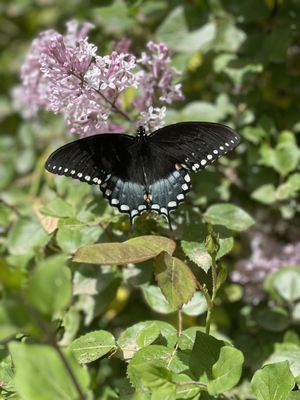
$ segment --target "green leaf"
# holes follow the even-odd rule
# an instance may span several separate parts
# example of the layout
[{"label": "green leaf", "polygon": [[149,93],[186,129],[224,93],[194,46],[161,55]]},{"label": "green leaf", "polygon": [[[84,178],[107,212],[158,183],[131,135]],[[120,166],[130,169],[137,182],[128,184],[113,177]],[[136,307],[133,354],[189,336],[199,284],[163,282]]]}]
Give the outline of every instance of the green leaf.
[{"label": "green leaf", "polygon": [[137,352],[129,363],[128,369],[127,371],[128,377],[132,385],[137,389],[142,388],[142,383],[141,379],[143,375],[144,371],[145,365],[152,364],[158,367],[166,368],[170,371],[177,373],[184,371],[187,367],[181,360],[178,353],[174,354],[174,349],[168,348],[164,346],[158,345],[151,345],[141,349]]},{"label": "green leaf", "polygon": [[199,291],[198,291],[196,292],[195,292],[191,300],[187,303],[183,305],[182,310],[184,314],[191,316],[197,316],[202,314],[206,312],[207,310],[207,303],[203,294]]},{"label": "green leaf", "polygon": [[11,364],[11,360],[7,358],[0,362],[0,387],[3,394],[3,391],[11,392],[15,392],[14,377],[14,372]]},{"label": "green leaf", "polygon": [[165,237],[159,236],[143,236],[134,238],[122,243],[103,243],[81,247],[77,251],[73,259],[76,262],[82,262],[95,264],[120,265],[130,263],[137,263],[154,258],[163,251],[172,254],[176,245],[174,241]]},{"label": "green leaf", "polygon": [[283,308],[278,307],[274,307],[271,309],[265,308],[258,311],[256,318],[258,325],[267,330],[273,332],[281,332],[285,330],[289,326],[290,322],[289,316],[287,310]]},{"label": "green leaf", "polygon": [[13,225],[9,232],[8,237],[8,246],[9,250],[12,255],[25,255],[46,244],[50,237],[44,230],[40,224],[34,219],[21,218]]},{"label": "green leaf", "polygon": [[[23,400],[78,400],[78,394],[66,368],[58,354],[53,348],[42,345],[29,345],[22,343],[12,342],[9,346],[9,348],[15,368],[15,383],[17,392]],[[65,357],[71,368],[73,373],[81,388],[83,393],[87,393],[89,378],[88,372],[79,366],[73,356],[69,351],[63,351]]]},{"label": "green leaf", "polygon": [[181,241],[181,246],[183,251],[188,258],[198,266],[204,270],[206,272],[208,271],[211,266],[212,261],[211,257],[207,251],[204,243],[193,242],[189,241]]},{"label": "green leaf", "polygon": [[295,173],[291,175],[290,175],[285,183],[279,185],[276,191],[276,198],[279,200],[283,200],[288,199],[292,197],[299,191],[300,191],[300,173]]},{"label": "green leaf", "polygon": [[[211,257],[206,248],[205,243],[194,242],[190,241],[186,241],[182,240],[181,243],[182,250],[189,259],[201,268],[206,272],[211,268],[212,261]],[[219,239],[219,243],[220,247],[216,258],[219,259],[231,251],[234,243],[234,239],[230,236],[229,238]]]},{"label": "green leaf", "polygon": [[89,226],[79,223],[72,225],[67,224],[62,226],[58,229],[56,237],[57,243],[64,252],[69,253],[73,253],[81,246],[89,244],[97,241],[101,235],[103,231],[101,227],[93,226]]},{"label": "green leaf", "polygon": [[247,229],[253,225],[254,221],[250,215],[240,208],[231,204],[225,203],[223,204],[216,204],[209,207],[204,215],[204,219],[208,222],[215,225],[223,225],[229,229],[239,231],[243,231]]},{"label": "green leaf", "polygon": [[117,342],[119,346],[123,352],[124,359],[128,359],[132,358],[135,353],[141,348],[149,345],[157,339],[160,334],[160,329],[157,321],[146,321],[135,324],[124,330],[121,334]]},{"label": "green leaf", "polygon": [[299,379],[300,373],[300,350],[298,344],[284,343],[277,343],[275,347],[275,351],[267,360],[264,364],[269,364],[278,363],[286,360],[289,364],[290,369],[294,377]]},{"label": "green leaf", "polygon": [[285,267],[278,270],[279,271],[275,271],[270,274],[265,282],[265,289],[272,295],[275,290],[275,295],[279,295],[283,299],[289,303],[293,303],[300,298],[300,267]]},{"label": "green leaf", "polygon": [[160,287],[152,285],[142,286],[143,293],[146,301],[149,306],[155,311],[159,313],[166,314],[168,314],[173,312],[177,309],[175,307],[171,307],[161,291]]},{"label": "green leaf", "polygon": [[288,362],[282,362],[280,363],[267,365],[262,369],[257,371],[254,375],[251,382],[251,386],[253,391],[256,396],[257,400],[286,400],[289,394],[292,390],[295,384],[295,382],[289,368]]},{"label": "green leaf", "polygon": [[187,265],[177,258],[171,256],[167,253],[163,252],[155,259],[155,277],[158,283],[158,284],[171,307],[178,309],[182,307],[182,305],[190,301],[196,289],[196,281],[195,277]]},{"label": "green leaf", "polygon": [[298,391],[294,391],[289,394],[287,398],[287,400],[299,400],[300,398],[300,390],[296,390]]},{"label": "green leaf", "polygon": [[280,175],[285,176],[296,168],[298,164],[300,156],[300,151],[294,143],[286,142],[278,144],[275,150],[275,154],[274,167]]},{"label": "green leaf", "polygon": [[74,216],[74,211],[71,205],[70,205],[62,199],[61,198],[57,198],[52,201],[43,207],[38,210],[44,215],[61,218],[72,217]]},{"label": "green leaf", "polygon": [[28,283],[27,292],[28,299],[32,305],[36,307],[41,312],[48,315],[52,315],[55,312],[61,310],[69,304],[71,300],[71,274],[69,269],[65,266],[66,256],[64,255],[59,255],[57,256],[53,256],[42,262],[34,272]]},{"label": "green leaf", "polygon": [[265,184],[257,188],[253,193],[252,191],[251,197],[255,200],[268,205],[273,204],[276,200],[276,193],[275,188],[273,184]]},{"label": "green leaf", "polygon": [[118,33],[120,34],[128,30],[133,28],[134,24],[134,19],[130,17],[126,3],[122,0],[114,0],[111,4],[101,7],[97,7],[93,8],[91,14],[97,26],[102,26],[107,33],[111,33],[115,35]]},{"label": "green leaf", "polygon": [[218,361],[220,353],[221,348],[224,344],[224,341],[218,340],[214,337],[200,331],[197,331],[195,341],[192,350],[190,358],[190,368],[192,372],[196,379],[202,382],[207,382],[213,379],[212,369],[214,364]]},{"label": "green leaf", "polygon": [[185,14],[184,7],[180,6],[174,8],[160,26],[156,32],[156,36],[157,40],[162,41],[168,45],[168,47],[176,51],[193,53],[198,50],[207,50],[215,37],[216,31],[216,27],[214,23],[210,22],[193,31],[189,31],[188,24]]},{"label": "green leaf", "polygon": [[71,343],[70,348],[73,352],[78,362],[85,364],[96,360],[109,352],[115,348],[115,341],[114,337],[110,332],[102,330],[90,332],[76,339]]},{"label": "green leaf", "polygon": [[242,370],[242,366],[244,361],[244,357],[241,351],[231,346],[223,346],[220,351],[220,355],[218,361],[213,365],[212,369],[212,373],[213,379],[208,382],[208,392],[212,395],[220,394],[226,391],[231,389],[238,383],[241,376]]}]

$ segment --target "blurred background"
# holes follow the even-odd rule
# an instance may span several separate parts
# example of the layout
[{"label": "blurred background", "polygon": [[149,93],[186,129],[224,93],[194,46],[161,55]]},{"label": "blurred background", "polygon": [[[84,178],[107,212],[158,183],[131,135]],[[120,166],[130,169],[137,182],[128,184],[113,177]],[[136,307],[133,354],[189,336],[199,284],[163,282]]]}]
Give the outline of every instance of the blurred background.
[{"label": "blurred background", "polygon": [[[54,177],[44,171],[43,163],[48,154],[59,146],[73,139],[60,115],[44,112],[32,121],[23,119],[13,100],[12,93],[14,87],[20,84],[20,68],[33,40],[41,31],[52,28],[63,33],[68,20],[88,21],[94,24],[88,39],[98,47],[98,54],[111,54],[115,41],[127,36],[132,40],[131,51],[139,55],[149,40],[162,41],[169,47],[172,65],[182,72],[179,80],[183,86],[184,100],[167,108],[167,123],[188,120],[219,122],[232,126],[241,136],[241,144],[230,156],[219,160],[217,164],[193,177],[193,189],[187,202],[176,211],[173,218],[177,222],[173,237],[181,242],[181,250],[196,266],[198,257],[193,257],[186,243],[200,242],[206,237],[200,215],[213,203],[231,203],[247,211],[256,222],[250,229],[242,233],[221,232],[224,238],[235,238],[228,245],[231,251],[224,259],[230,277],[219,296],[213,320],[214,326],[231,337],[246,355],[246,375],[255,369],[270,355],[275,343],[299,331],[300,311],[300,232],[299,216],[300,170],[300,2],[296,0],[254,0],[134,1],[20,0],[0,3],[0,124],[0,255],[13,268],[24,274],[31,268],[32,263],[44,259],[48,254],[61,253],[71,254],[81,245],[104,241],[119,241],[128,238],[128,217],[118,215],[108,206],[96,189],[61,177]],[[76,301],[71,315],[76,321],[69,338],[75,335],[81,323],[86,327],[98,326],[116,330],[144,319],[158,318],[175,321],[163,299],[157,303],[153,287],[145,285],[151,278],[151,272],[142,266],[125,268],[122,273],[114,269],[95,271],[84,265],[73,269]],[[144,216],[136,222],[136,234],[168,233],[164,222],[152,216]],[[68,206],[59,212],[51,210],[41,214],[36,210],[58,197],[64,199]],[[201,322],[204,310],[196,307],[185,314],[186,327]],[[108,364],[104,363],[106,377],[115,378]],[[2,273],[2,286],[10,285],[8,276]],[[97,282],[97,294],[91,282]]]}]

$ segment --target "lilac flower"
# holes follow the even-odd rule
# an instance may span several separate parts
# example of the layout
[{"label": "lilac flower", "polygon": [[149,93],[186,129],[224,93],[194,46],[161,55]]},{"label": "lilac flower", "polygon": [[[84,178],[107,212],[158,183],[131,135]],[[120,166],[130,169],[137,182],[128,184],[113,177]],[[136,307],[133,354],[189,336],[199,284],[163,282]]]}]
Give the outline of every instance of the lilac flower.
[{"label": "lilac flower", "polygon": [[291,265],[300,265],[300,242],[284,245],[272,238],[256,232],[250,239],[251,254],[249,258],[238,262],[234,271],[231,275],[232,280],[243,285],[245,289],[245,293],[244,300],[248,303],[258,304],[265,296],[263,289],[263,282],[266,276],[271,272],[275,271],[284,266]]},{"label": "lilac flower", "polygon": [[[124,38],[115,44],[115,50],[109,55],[101,56],[97,54],[97,47],[89,41],[87,35],[92,26],[89,22],[79,25],[76,21],[72,21],[67,24],[67,32],[64,36],[52,30],[41,33],[38,39],[34,41],[21,72],[22,85],[14,90],[15,103],[23,110],[23,115],[28,118],[36,117],[37,113],[41,109],[63,114],[70,132],[83,136],[106,132],[126,132],[127,126],[121,123],[115,116],[124,117],[127,123],[136,120],[148,130],[155,130],[163,125],[166,109],[164,105],[182,98],[181,85],[173,83],[174,78],[179,72],[169,66],[170,61],[167,48],[164,44],[148,43],[148,53],[143,53],[138,64],[134,55],[127,52],[131,43],[128,38]],[[135,96],[132,102],[131,117],[123,109],[122,93],[130,88],[135,88]]]},{"label": "lilac flower", "polygon": [[163,125],[166,113],[166,107],[160,107],[162,108],[150,106],[147,111],[141,111],[139,120],[137,125],[146,127],[149,132],[153,131],[162,127]]},{"label": "lilac flower", "polygon": [[137,62],[144,68],[138,74],[137,78],[139,87],[141,94],[135,99],[134,104],[140,111],[144,111],[150,107],[159,106],[158,101],[163,104],[169,104],[177,100],[183,99],[183,95],[181,89],[181,84],[173,84],[173,78],[181,74],[174,68],[169,66],[170,61],[168,48],[162,43],[155,43],[151,41],[147,44],[148,52],[142,52],[141,58]]}]

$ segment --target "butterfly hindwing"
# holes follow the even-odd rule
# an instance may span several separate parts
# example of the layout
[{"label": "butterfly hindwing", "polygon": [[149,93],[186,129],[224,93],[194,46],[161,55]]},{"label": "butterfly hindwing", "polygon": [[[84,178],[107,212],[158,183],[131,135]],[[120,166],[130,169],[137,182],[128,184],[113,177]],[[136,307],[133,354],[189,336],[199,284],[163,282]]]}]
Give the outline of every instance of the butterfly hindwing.
[{"label": "butterfly hindwing", "polygon": [[189,170],[197,171],[202,169],[214,162],[218,158],[234,148],[239,144],[239,135],[230,128],[222,124],[201,122],[183,122],[164,127],[152,133],[149,138],[149,142],[155,146],[175,163],[179,163],[185,168]]},{"label": "butterfly hindwing", "polygon": [[145,187],[141,183],[137,183],[132,181],[125,181],[121,178],[117,176],[113,176],[107,181],[100,185],[100,188],[103,193],[104,197],[107,198],[111,206],[117,207],[121,213],[128,213],[131,219],[132,220],[143,212],[147,210],[148,205],[145,199]]},{"label": "butterfly hindwing", "polygon": [[187,171],[182,168],[179,170],[175,169],[169,173],[164,177],[156,181],[149,186],[149,191],[151,195],[151,201],[150,210],[155,211],[167,217],[168,218],[170,212],[176,209],[184,200],[186,195],[191,187],[191,180],[189,175]]}]

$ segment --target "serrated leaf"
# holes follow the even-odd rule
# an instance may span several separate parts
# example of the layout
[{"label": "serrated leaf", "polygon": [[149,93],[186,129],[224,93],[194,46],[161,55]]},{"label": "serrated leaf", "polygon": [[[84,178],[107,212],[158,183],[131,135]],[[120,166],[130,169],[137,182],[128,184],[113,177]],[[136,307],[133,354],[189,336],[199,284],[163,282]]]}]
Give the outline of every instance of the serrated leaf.
[{"label": "serrated leaf", "polygon": [[208,392],[212,395],[220,394],[224,392],[233,388],[238,382],[241,376],[242,370],[242,366],[244,361],[244,357],[241,351],[231,346],[223,346],[220,351],[220,354],[217,362],[213,365],[212,370],[212,375],[213,379],[208,381]]},{"label": "serrated leaf", "polygon": [[158,367],[166,368],[170,371],[177,373],[184,371],[188,367],[179,359],[178,353],[174,355],[174,349],[168,348],[164,346],[158,345],[151,345],[141,349],[137,352],[129,363],[127,373],[131,383],[136,389],[142,388],[142,383],[141,379],[143,374],[145,365],[149,364],[153,364]]},{"label": "serrated leaf", "polygon": [[225,203],[223,204],[214,204],[208,208],[204,215],[204,219],[208,222],[215,225],[222,225],[232,230],[239,231],[243,231],[247,229],[253,225],[254,221],[250,215],[240,208],[232,204]]},{"label": "serrated leaf", "polygon": [[142,287],[144,297],[148,305],[155,311],[159,313],[166,314],[172,313],[177,310],[176,309],[175,307],[171,307],[162,292],[160,288],[160,287],[152,285],[147,285],[143,286]]},{"label": "serrated leaf", "polygon": [[52,315],[55,312],[61,310],[71,302],[71,274],[69,269],[65,266],[66,256],[64,255],[57,255],[49,258],[43,261],[33,273],[28,283],[27,290],[28,301],[41,312],[48,315]]},{"label": "serrated leaf", "polygon": [[171,256],[167,253],[163,252],[155,259],[155,277],[158,283],[158,284],[171,307],[174,308],[179,309],[191,299],[196,289],[196,281],[195,277],[188,266],[183,262],[177,258]]},{"label": "serrated leaf", "polygon": [[289,344],[276,344],[275,352],[269,357],[265,363],[265,364],[269,364],[278,363],[284,361],[288,361],[291,372],[295,378],[299,378],[300,374],[300,350],[298,346],[299,345]]},{"label": "serrated leaf", "polygon": [[206,312],[207,310],[207,304],[206,300],[204,296],[200,291],[196,291],[193,296],[191,300],[187,303],[183,305],[182,310],[183,313],[190,316],[197,316],[202,314]]},{"label": "serrated leaf", "polygon": [[207,382],[213,378],[212,371],[213,365],[218,361],[221,348],[224,344],[224,342],[219,340],[212,336],[202,332],[197,331],[195,341],[192,350],[190,360],[190,368],[192,372],[196,379],[202,382]]},{"label": "serrated leaf", "polygon": [[[22,343],[12,342],[9,346],[9,348],[15,368],[15,383],[17,392],[23,400],[78,400],[78,393],[70,376],[57,352],[53,348],[42,345],[30,345]],[[89,378],[88,372],[79,366],[69,350],[63,352],[83,392],[87,393]]]},{"label": "serrated leaf", "polygon": [[85,364],[96,360],[111,351],[115,346],[115,340],[113,335],[107,331],[102,330],[98,331],[90,332],[76,339],[71,343],[70,348],[73,352],[78,362]]},{"label": "serrated leaf", "polygon": [[295,385],[295,381],[293,377],[289,368],[288,362],[282,362],[280,363],[267,365],[260,370],[256,371],[253,377],[251,382],[251,386],[253,391],[256,396],[257,400],[286,400],[289,394]]},{"label": "serrated leaf", "polygon": [[[188,241],[181,241],[181,246],[186,256],[193,262],[201,268],[206,272],[211,268],[212,261],[211,257],[206,248],[205,243],[196,242]],[[220,247],[216,258],[219,259],[231,251],[232,247],[233,247],[234,241],[232,237],[228,237],[230,238],[219,239],[219,243]]]},{"label": "serrated leaf", "polygon": [[156,321],[146,321],[135,324],[123,331],[118,340],[118,345],[123,352],[124,359],[128,359],[132,358],[135,353],[141,348],[151,344],[159,335],[160,331],[159,327]]},{"label": "serrated leaf", "polygon": [[76,262],[82,262],[96,264],[119,265],[130,263],[136,263],[148,260],[154,258],[163,251],[165,251],[172,254],[176,245],[174,241],[165,237],[159,236],[141,236],[122,243],[103,243],[81,247],[77,251],[73,259]]}]

